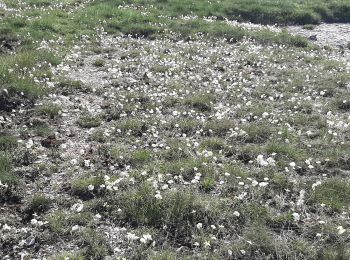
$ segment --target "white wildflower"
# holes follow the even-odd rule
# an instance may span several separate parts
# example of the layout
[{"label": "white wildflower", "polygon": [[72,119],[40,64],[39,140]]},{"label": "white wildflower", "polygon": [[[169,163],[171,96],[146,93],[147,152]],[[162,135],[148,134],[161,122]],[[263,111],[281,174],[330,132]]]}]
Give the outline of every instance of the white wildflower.
[{"label": "white wildflower", "polygon": [[340,235],[346,232],[346,229],[343,228],[343,226],[338,226],[337,228],[339,236]]},{"label": "white wildflower", "polygon": [[240,215],[241,214],[237,211],[234,211],[233,214],[234,216],[239,217]]},{"label": "white wildflower", "polygon": [[161,194],[159,193],[157,193],[154,197],[157,199],[162,200],[163,198]]},{"label": "white wildflower", "polygon": [[292,214],[294,221],[298,222],[300,219],[300,214],[299,214],[295,212]]}]

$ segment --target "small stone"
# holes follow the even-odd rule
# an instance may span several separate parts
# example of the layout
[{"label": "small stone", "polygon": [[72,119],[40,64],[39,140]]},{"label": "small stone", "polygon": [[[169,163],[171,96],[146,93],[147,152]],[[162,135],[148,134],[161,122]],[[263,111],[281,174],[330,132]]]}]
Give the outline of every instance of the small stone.
[{"label": "small stone", "polygon": [[35,245],[36,241],[36,237],[32,235],[31,235],[27,238],[26,238],[25,242],[25,246],[30,247]]},{"label": "small stone", "polygon": [[316,41],[317,41],[317,35],[311,35],[310,37],[309,35],[309,40]]}]

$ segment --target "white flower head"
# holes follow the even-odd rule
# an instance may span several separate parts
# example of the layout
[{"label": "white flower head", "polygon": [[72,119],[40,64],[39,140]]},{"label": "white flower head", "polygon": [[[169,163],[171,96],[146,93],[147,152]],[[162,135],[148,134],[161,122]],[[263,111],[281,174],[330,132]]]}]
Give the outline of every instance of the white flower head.
[{"label": "white flower head", "polygon": [[294,221],[298,222],[300,219],[300,214],[295,212],[292,214]]},{"label": "white flower head", "polygon": [[343,226],[338,226],[337,228],[339,236],[340,235],[346,232],[346,229],[343,228]]},{"label": "white flower head", "polygon": [[241,214],[237,211],[234,211],[233,214],[234,216],[239,217],[240,215]]},{"label": "white flower head", "polygon": [[157,199],[162,200],[163,198],[161,194],[159,193],[157,193],[154,197]]},{"label": "white flower head", "polygon": [[73,205],[72,205],[71,209],[72,211],[81,212],[83,209],[84,205],[81,203],[77,203]]}]

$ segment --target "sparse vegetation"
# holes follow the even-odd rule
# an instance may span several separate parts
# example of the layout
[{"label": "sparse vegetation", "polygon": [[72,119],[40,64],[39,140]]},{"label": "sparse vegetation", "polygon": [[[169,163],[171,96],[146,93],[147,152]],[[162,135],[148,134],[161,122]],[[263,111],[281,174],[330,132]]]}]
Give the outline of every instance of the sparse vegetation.
[{"label": "sparse vegetation", "polygon": [[322,203],[331,208],[339,211],[343,209],[347,211],[350,204],[350,185],[342,180],[336,179],[331,179],[316,187],[313,192],[312,198],[316,203],[322,204]]},{"label": "sparse vegetation", "polygon": [[105,60],[101,59],[98,59],[94,61],[93,64],[95,67],[103,67],[105,64]]},{"label": "sparse vegetation", "polygon": [[61,109],[59,105],[55,104],[50,104],[44,104],[37,108],[38,113],[42,115],[44,115],[50,118],[50,119],[54,119],[55,117],[59,116],[60,112]]},{"label": "sparse vegetation", "polygon": [[87,115],[83,115],[79,118],[77,123],[83,128],[92,128],[97,127],[101,125],[101,121],[98,116],[96,116],[85,114]]},{"label": "sparse vegetation", "polygon": [[[350,255],[349,226],[350,203],[349,168],[349,126],[350,96],[348,39],[341,43],[336,32],[325,39],[321,33],[327,22],[350,22],[349,1],[228,0],[212,1],[192,0],[140,0],[136,1],[108,0],[95,1],[81,0],[1,0],[0,7],[0,203],[0,259],[11,259],[141,259],[348,259]],[[345,28],[346,24],[334,24],[332,28]]]}]

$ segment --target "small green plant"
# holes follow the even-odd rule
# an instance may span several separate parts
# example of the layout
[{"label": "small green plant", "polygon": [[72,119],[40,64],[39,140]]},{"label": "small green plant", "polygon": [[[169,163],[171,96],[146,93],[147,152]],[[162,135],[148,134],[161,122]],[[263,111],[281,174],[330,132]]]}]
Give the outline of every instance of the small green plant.
[{"label": "small green plant", "polygon": [[200,185],[200,189],[204,191],[205,192],[209,192],[215,188],[216,183],[214,179],[210,177],[208,177],[204,179],[203,180]]},{"label": "small green plant", "polygon": [[314,30],[316,27],[316,25],[312,24],[305,24],[304,26],[303,24],[303,29],[308,30]]},{"label": "small green plant", "polygon": [[73,260],[84,260],[85,258],[83,254],[78,252],[65,252],[57,255],[55,255],[49,258],[51,260],[68,260],[66,259]]},{"label": "small green plant", "polygon": [[171,122],[170,129],[174,129],[172,128],[177,127],[181,130],[181,132],[189,135],[192,134],[197,133],[195,132],[201,129],[202,124],[200,121],[193,119],[182,119],[178,120],[173,120],[175,121]]},{"label": "small green plant", "polygon": [[40,213],[44,212],[48,210],[52,203],[52,200],[49,198],[43,195],[39,194],[40,195],[34,195],[32,199],[30,200],[28,205],[27,208],[30,212]]},{"label": "small green plant", "polygon": [[266,152],[269,154],[276,153],[276,157],[278,161],[279,160],[287,162],[293,161],[297,161],[301,160],[306,157],[305,152],[291,144],[286,143],[272,142],[267,144],[266,148]]},{"label": "small green plant", "polygon": [[343,181],[339,179],[332,179],[327,181],[316,187],[311,196],[311,201],[316,203],[325,204],[334,210],[339,211],[343,209],[347,209],[350,204],[350,184]]},{"label": "small green plant", "polygon": [[0,151],[4,151],[11,150],[17,147],[17,139],[16,137],[11,135],[5,134],[0,133]]},{"label": "small green plant", "polygon": [[175,140],[172,139],[168,141],[168,143],[169,149],[162,151],[161,156],[163,158],[166,160],[171,161],[175,161],[188,158],[189,156],[189,154],[185,145],[179,142],[175,139]]},{"label": "small green plant", "polygon": [[134,166],[141,166],[150,161],[152,157],[152,153],[147,150],[140,150],[133,152],[131,155],[131,164]]},{"label": "small green plant", "polygon": [[37,135],[41,137],[46,137],[52,134],[53,134],[53,132],[51,128],[45,123],[41,124],[40,124],[32,126],[31,129],[35,135]]},{"label": "small green plant", "polygon": [[216,151],[223,150],[226,144],[225,145],[225,140],[224,140],[220,138],[208,138],[210,139],[206,139],[201,143],[200,147],[207,150]]},{"label": "small green plant", "polygon": [[70,234],[72,226],[78,225],[81,226],[85,226],[92,221],[92,217],[90,213],[86,212],[75,213],[69,212],[68,213],[60,210],[58,211],[53,212],[47,217],[48,225],[53,237],[59,237],[64,236],[66,237]]},{"label": "small green plant", "polygon": [[103,131],[99,130],[96,130],[98,131],[93,132],[90,138],[93,142],[94,141],[102,143],[106,142],[107,138],[105,136]]},{"label": "small green plant", "polygon": [[61,107],[59,105],[52,103],[47,103],[38,107],[37,110],[39,114],[47,116],[51,119],[53,119],[59,115],[61,110]]},{"label": "small green plant", "polygon": [[143,133],[145,133],[148,127],[147,128],[147,123],[139,119],[126,119],[119,122],[117,122],[116,127],[122,131],[122,133],[130,133],[135,136],[142,136]]},{"label": "small green plant", "polygon": [[215,100],[214,96],[209,94],[200,94],[186,99],[185,102],[185,104],[190,106],[199,111],[204,112],[210,112],[212,108],[212,104]]},{"label": "small green plant", "polygon": [[33,214],[39,214],[45,212],[49,209],[52,204],[52,200],[44,195],[38,194],[39,195],[34,195],[32,199],[30,200],[26,206],[24,211],[26,215],[26,219],[31,219]]},{"label": "small green plant", "polygon": [[101,121],[98,116],[88,115],[82,115],[78,120],[77,122],[79,126],[81,126],[83,128],[90,128],[97,127],[101,125]]},{"label": "small green plant", "polygon": [[7,155],[0,151],[0,202],[14,201],[15,202],[19,201],[21,197],[20,184],[20,180],[19,176],[12,171],[11,161],[10,159]]},{"label": "small green plant", "polygon": [[105,64],[106,63],[105,60],[101,59],[98,59],[94,61],[93,64],[95,67],[103,67]]},{"label": "small green plant", "polygon": [[223,119],[221,120],[208,120],[205,125],[204,128],[204,130],[207,135],[211,135],[224,136],[232,129],[233,130],[235,126],[234,122],[228,119]]},{"label": "small green plant", "polygon": [[82,81],[76,80],[64,79],[60,79],[56,84],[55,90],[59,93],[66,96],[72,94],[79,92],[88,92],[90,89],[81,82]]},{"label": "small green plant", "polygon": [[81,242],[84,249],[84,256],[89,259],[93,259],[100,260],[104,259],[111,251],[108,245],[107,240],[103,234],[92,229],[85,229],[82,233],[82,235]]},{"label": "small green plant", "polygon": [[244,137],[245,142],[250,143],[263,143],[269,139],[272,133],[272,131],[271,127],[265,124],[260,124],[252,123],[242,129],[247,133],[247,136]]},{"label": "small green plant", "polygon": [[90,199],[96,197],[94,196],[99,196],[103,195],[104,191],[105,190],[100,187],[100,185],[104,184],[104,180],[102,176],[92,176],[94,177],[83,178],[77,179],[72,182],[70,187],[72,194],[77,196],[82,199]]}]

